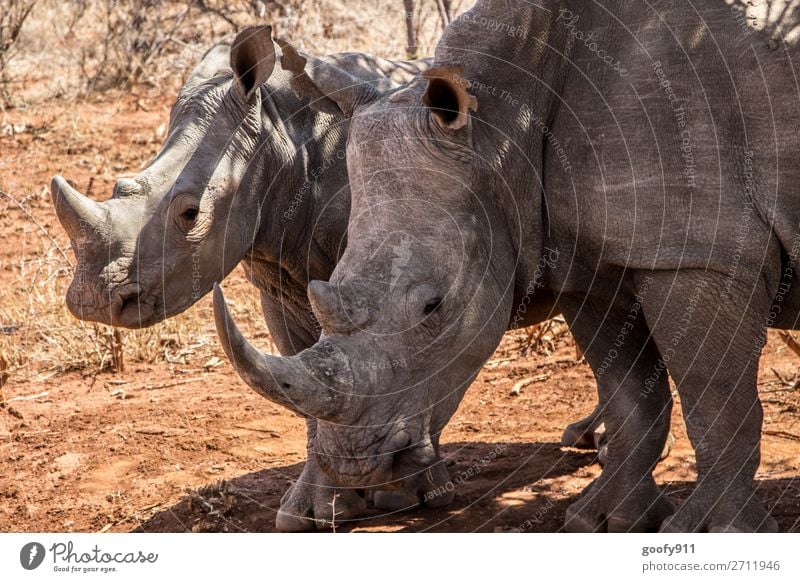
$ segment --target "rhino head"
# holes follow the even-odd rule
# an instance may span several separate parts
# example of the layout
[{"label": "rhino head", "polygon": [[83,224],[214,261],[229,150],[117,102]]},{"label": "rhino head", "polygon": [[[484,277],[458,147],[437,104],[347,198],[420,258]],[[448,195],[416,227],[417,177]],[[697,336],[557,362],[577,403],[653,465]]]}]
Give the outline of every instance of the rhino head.
[{"label": "rhino head", "polygon": [[147,327],[183,311],[209,291],[213,283],[231,271],[251,247],[260,227],[262,193],[274,176],[261,176],[262,167],[251,162],[260,148],[271,147],[277,157],[281,147],[264,141],[261,87],[272,74],[276,58],[269,25],[245,28],[230,45],[218,45],[209,51],[187,80],[171,112],[167,141],[149,165],[134,178],[117,180],[111,199],[99,204],[83,195],[60,176],[53,177],[50,191],[58,218],[70,238],[77,260],[76,273],[65,298],[69,309],[77,318],[125,327]]},{"label": "rhino head", "polygon": [[282,358],[260,353],[244,340],[227,312],[221,292],[215,292],[216,322],[222,345],[241,377],[262,395],[301,414],[318,418],[317,429],[310,442],[329,478],[341,486],[386,487],[412,475],[418,475],[438,459],[437,440],[478,371],[492,353],[508,325],[513,291],[513,253],[500,210],[482,202],[472,177],[483,163],[471,145],[475,131],[469,113],[478,106],[456,69],[433,69],[405,86],[383,92],[365,85],[345,72],[319,60],[300,58],[288,45],[283,48],[283,65],[297,74],[292,86],[305,97],[324,96],[334,101],[344,115],[351,117],[347,154],[352,199],[347,248],[329,282],[313,281],[308,288],[309,299],[323,331],[319,343],[294,357]]}]

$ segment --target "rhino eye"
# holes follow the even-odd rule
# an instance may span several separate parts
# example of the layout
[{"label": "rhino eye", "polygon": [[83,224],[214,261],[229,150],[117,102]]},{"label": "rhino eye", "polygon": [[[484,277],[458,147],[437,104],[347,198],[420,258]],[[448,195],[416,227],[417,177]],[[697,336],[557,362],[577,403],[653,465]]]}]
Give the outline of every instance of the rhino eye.
[{"label": "rhino eye", "polygon": [[194,207],[190,207],[183,211],[181,215],[182,218],[192,223],[197,217],[199,212],[198,208]]},{"label": "rhino eye", "polygon": [[437,297],[427,302],[423,310],[424,315],[428,316],[438,311],[441,306],[442,302],[441,298]]}]

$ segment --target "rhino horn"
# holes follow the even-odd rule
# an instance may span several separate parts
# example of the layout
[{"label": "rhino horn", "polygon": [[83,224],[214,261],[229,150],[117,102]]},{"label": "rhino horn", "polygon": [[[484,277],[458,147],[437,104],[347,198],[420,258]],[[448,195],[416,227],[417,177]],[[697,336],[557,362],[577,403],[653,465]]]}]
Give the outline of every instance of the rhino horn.
[{"label": "rhino horn", "polygon": [[308,297],[315,315],[324,331],[337,335],[348,334],[358,330],[367,324],[370,314],[364,300],[359,300],[355,291],[345,284],[336,285],[326,282],[316,280],[310,282],[308,289]]},{"label": "rhino horn", "polygon": [[76,190],[62,176],[55,176],[51,182],[51,197],[55,206],[55,210],[59,221],[72,239],[77,239],[79,235],[87,226],[94,232],[100,230],[105,221],[106,214],[104,208],[98,203],[86,197]]},{"label": "rhino horn", "polygon": [[315,315],[322,326],[327,327],[331,324],[340,320],[344,314],[340,295],[336,293],[334,286],[326,282],[316,280],[309,283],[308,291],[308,297]]},{"label": "rhino horn", "polygon": [[224,351],[235,370],[244,381],[260,395],[300,415],[333,422],[340,421],[342,413],[349,409],[354,383],[352,372],[344,354],[327,341],[320,342],[295,357],[279,357],[265,354],[256,349],[245,339],[232,319],[219,286],[214,284],[213,300],[216,329]]}]

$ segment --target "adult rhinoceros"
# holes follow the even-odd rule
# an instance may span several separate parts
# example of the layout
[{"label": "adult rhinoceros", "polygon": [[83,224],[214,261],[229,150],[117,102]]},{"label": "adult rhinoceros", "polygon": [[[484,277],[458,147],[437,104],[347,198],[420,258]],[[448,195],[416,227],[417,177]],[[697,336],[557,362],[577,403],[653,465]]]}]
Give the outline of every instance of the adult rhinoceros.
[{"label": "adult rhinoceros", "polygon": [[[347,160],[353,193],[348,246],[329,282],[310,282],[309,293],[323,332],[320,343],[292,358],[271,358],[248,347],[227,315],[220,292],[215,297],[219,333],[245,379],[276,399],[301,399],[320,414],[313,447],[324,454],[323,469],[335,483],[367,485],[421,470],[435,457],[431,434],[438,434],[527,295],[553,292],[597,377],[610,443],[605,470],[567,510],[566,528],[575,531],[775,531],[777,524],[754,494],[753,479],[760,460],[761,407],[756,390],[756,374],[767,327],[795,327],[799,311],[795,267],[800,241],[800,101],[792,59],[797,49],[744,26],[742,16],[720,0],[658,2],[565,0],[535,3],[483,0],[449,27],[438,46],[433,69],[416,82],[384,92],[357,83],[349,74],[317,59],[294,69],[305,86],[334,100],[351,121]],[[668,435],[671,401],[667,372],[676,383],[697,461],[698,485],[677,511],[656,485],[651,472]],[[401,370],[380,365],[400,358],[412,363]]]},{"label": "adult rhinoceros", "polygon": [[[327,279],[344,247],[350,200],[345,160],[346,122],[331,101],[317,99],[319,112],[310,110],[289,88],[290,75],[277,62],[269,25],[245,28],[231,44],[221,43],[211,49],[188,78],[172,109],[167,140],[154,160],[133,179],[119,179],[110,200],[98,204],[80,194],[59,176],[50,185],[58,217],[70,237],[78,264],[66,298],[69,309],[77,318],[124,327],[147,327],[182,312],[210,291],[211,287],[243,260],[250,281],[260,290],[264,317],[280,353],[292,355],[314,344],[320,334],[305,292],[310,279]],[[281,530],[308,529],[331,522],[333,494],[338,521],[363,512],[365,500],[351,489],[336,490],[319,470],[312,449],[301,476],[283,498],[276,525]],[[402,83],[426,67],[427,61],[393,62],[361,53],[334,54],[326,59],[365,83],[383,87]],[[375,505],[390,507],[411,503],[406,495],[376,493]],[[439,488],[448,481],[443,468],[427,475]],[[313,416],[308,423],[310,435],[315,432]],[[418,499],[414,484],[409,484],[413,500]]]}]

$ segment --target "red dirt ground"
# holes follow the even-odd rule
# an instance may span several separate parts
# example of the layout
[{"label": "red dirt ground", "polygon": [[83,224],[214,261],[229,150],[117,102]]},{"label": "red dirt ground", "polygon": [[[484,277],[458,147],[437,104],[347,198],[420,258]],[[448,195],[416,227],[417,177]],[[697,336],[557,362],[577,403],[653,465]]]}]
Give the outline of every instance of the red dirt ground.
[{"label": "red dirt ground", "polygon": [[[124,374],[90,371],[59,373],[43,380],[29,372],[11,375],[3,390],[8,405],[0,410],[0,531],[271,531],[281,496],[300,471],[304,458],[305,431],[302,420],[253,394],[225,363],[204,369],[208,355],[187,355],[184,364],[129,364]],[[456,500],[449,509],[423,509],[386,516],[376,510],[357,523],[337,524],[337,531],[558,531],[567,506],[600,471],[593,454],[558,446],[563,426],[591,411],[595,401],[595,385],[588,366],[575,361],[575,347],[567,337],[557,338],[551,355],[519,355],[525,332],[509,335],[476,381],[441,439],[452,476],[479,467],[458,486]],[[81,104],[54,103],[0,113],[0,126],[27,126],[15,136],[0,132],[0,184],[17,199],[42,192],[52,174],[62,172],[83,187],[94,177],[94,192],[109,192],[115,175],[134,171],[161,143],[156,130],[165,120],[170,99],[162,96],[145,94]],[[784,531],[800,531],[800,390],[796,381],[800,360],[772,331],[759,376],[766,418],[758,489]],[[656,477],[674,500],[684,499],[693,486],[694,460],[677,405],[673,425],[677,440],[671,455],[656,469]],[[28,218],[10,207],[0,222],[0,285],[8,284],[21,251],[16,231]],[[32,212],[66,250],[66,237],[55,220],[45,196],[33,196]],[[203,332],[215,341],[209,298],[204,298],[191,312],[208,323]],[[238,270],[225,284],[233,297],[251,293]],[[521,378],[539,378],[514,397],[510,390]],[[262,326],[245,330],[261,346],[266,346]],[[495,450],[497,459],[482,461]]]}]

